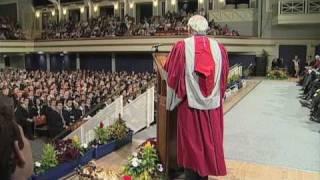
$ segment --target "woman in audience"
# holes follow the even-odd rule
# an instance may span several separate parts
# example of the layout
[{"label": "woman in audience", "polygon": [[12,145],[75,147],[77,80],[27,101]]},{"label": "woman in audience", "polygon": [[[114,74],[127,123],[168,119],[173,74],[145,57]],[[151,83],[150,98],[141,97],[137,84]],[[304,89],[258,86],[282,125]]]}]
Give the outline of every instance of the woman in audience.
[{"label": "woman in audience", "polygon": [[12,99],[4,96],[0,96],[0,152],[1,156],[0,167],[0,175],[1,179],[5,180],[28,179],[32,175],[33,169],[33,164],[31,148],[28,140],[24,136],[22,128],[15,122],[14,117],[14,104]]}]

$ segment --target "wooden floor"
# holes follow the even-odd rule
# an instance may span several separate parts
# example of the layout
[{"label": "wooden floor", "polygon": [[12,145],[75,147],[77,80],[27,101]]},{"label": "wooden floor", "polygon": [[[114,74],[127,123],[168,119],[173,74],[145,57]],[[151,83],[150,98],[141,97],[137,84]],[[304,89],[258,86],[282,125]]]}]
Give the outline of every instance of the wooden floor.
[{"label": "wooden floor", "polygon": [[236,161],[231,160],[227,160],[227,165],[228,175],[224,177],[211,177],[208,179],[213,180],[320,180],[320,173],[315,173],[285,168],[266,165],[251,163]]},{"label": "wooden floor", "polygon": [[[320,173],[315,173],[285,168],[259,164],[237,161],[231,160],[227,160],[227,167],[228,175],[224,177],[211,177],[208,179],[215,180],[320,180]],[[120,173],[122,167],[126,162],[128,157],[131,153],[135,151],[138,146],[143,141],[134,139],[132,144],[130,144],[117,151],[110,154],[100,159],[96,163],[100,166],[106,168],[104,169],[113,170]],[[253,89],[259,84],[260,80],[251,80],[247,85],[247,87],[242,89],[235,95],[225,101],[224,106],[224,110],[226,114],[229,110],[233,107]]]}]

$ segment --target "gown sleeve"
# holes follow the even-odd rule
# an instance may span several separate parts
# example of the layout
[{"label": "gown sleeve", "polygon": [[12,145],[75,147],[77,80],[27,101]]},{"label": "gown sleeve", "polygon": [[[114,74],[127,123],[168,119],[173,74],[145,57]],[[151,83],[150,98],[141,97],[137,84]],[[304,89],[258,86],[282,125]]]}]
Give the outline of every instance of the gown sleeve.
[{"label": "gown sleeve", "polygon": [[168,110],[172,110],[179,105],[179,103],[183,101],[184,98],[186,98],[186,94],[185,75],[185,46],[183,41],[178,41],[174,46],[171,51],[165,64],[164,69],[166,71],[167,75],[167,96],[166,107]]},{"label": "gown sleeve", "polygon": [[221,79],[222,77],[221,82],[221,97],[224,97],[227,86],[228,81],[229,67],[229,60],[227,51],[223,45],[221,44],[219,44],[221,50],[222,58],[222,74]]}]

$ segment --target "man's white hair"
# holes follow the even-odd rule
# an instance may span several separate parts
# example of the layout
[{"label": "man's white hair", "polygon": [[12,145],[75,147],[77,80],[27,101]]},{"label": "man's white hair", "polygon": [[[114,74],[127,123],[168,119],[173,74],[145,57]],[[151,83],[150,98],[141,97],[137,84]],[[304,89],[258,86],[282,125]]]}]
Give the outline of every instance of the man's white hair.
[{"label": "man's white hair", "polygon": [[316,60],[320,60],[320,56],[317,54],[315,57]]},{"label": "man's white hair", "polygon": [[206,34],[206,33],[208,29],[208,21],[203,16],[199,15],[195,15],[191,17],[188,22],[188,26],[194,31],[197,33],[195,34]]}]

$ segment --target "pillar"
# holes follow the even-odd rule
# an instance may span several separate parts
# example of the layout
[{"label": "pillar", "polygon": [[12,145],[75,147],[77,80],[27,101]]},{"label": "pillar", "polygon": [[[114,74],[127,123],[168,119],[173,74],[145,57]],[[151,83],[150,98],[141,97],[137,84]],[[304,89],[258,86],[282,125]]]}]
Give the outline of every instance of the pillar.
[{"label": "pillar", "polygon": [[120,3],[121,2],[117,1],[113,3],[114,9],[114,13],[115,17],[120,17],[120,9],[121,11]]},{"label": "pillar", "polygon": [[46,54],[46,69],[49,73],[50,69],[50,54]]},{"label": "pillar", "polygon": [[124,0],[124,13],[125,17],[127,15],[129,15],[129,10],[130,12],[129,5],[129,1],[128,0]]},{"label": "pillar", "polygon": [[1,53],[0,56],[0,69],[4,69],[5,67],[5,62],[4,57]]},{"label": "pillar", "polygon": [[112,62],[111,66],[112,70],[111,68],[112,72],[116,72],[116,65],[115,60],[116,62],[115,53],[112,53],[112,55],[111,59],[112,57],[111,61],[112,59],[111,64]]},{"label": "pillar", "polygon": [[78,52],[76,55],[76,70],[80,70],[80,56]]},{"label": "pillar", "polygon": [[160,15],[159,9],[160,5],[161,2],[158,0],[154,0],[152,1],[153,7],[153,16],[157,16]]},{"label": "pillar", "polygon": [[70,62],[69,55],[68,54],[64,54],[63,61],[63,70],[70,70]]}]

